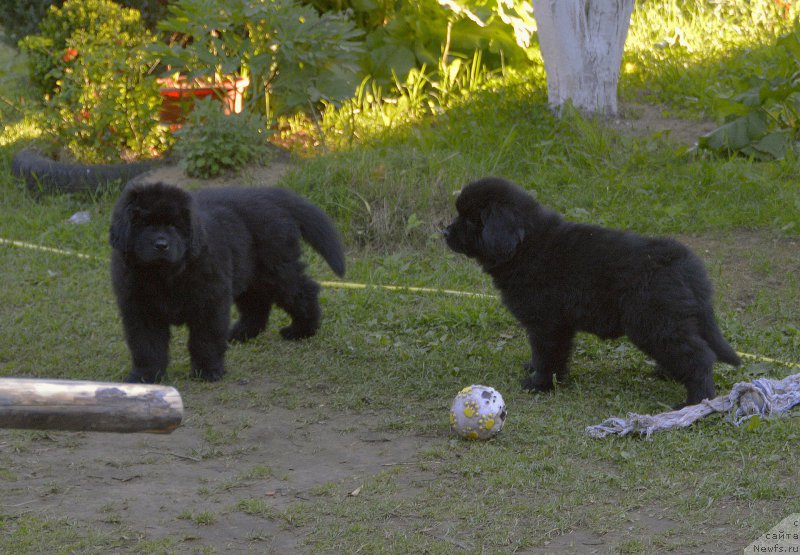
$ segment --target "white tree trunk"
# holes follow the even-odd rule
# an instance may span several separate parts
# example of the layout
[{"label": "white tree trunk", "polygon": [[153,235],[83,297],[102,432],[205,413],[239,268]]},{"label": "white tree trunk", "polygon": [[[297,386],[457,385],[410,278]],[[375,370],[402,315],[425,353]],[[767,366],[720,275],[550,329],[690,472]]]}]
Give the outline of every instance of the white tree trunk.
[{"label": "white tree trunk", "polygon": [[549,104],[559,110],[568,99],[578,110],[605,115],[612,115],[617,113],[617,87],[623,49],[635,0],[532,0],[540,45],[545,67]]}]

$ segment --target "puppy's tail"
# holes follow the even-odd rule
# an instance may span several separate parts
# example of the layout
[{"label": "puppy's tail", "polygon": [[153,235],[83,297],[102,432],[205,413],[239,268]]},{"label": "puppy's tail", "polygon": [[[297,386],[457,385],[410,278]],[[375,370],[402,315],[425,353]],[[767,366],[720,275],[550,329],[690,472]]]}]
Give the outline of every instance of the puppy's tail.
[{"label": "puppy's tail", "polygon": [[717,324],[710,306],[704,312],[703,320],[704,328],[702,332],[703,337],[717,356],[718,360],[734,366],[740,366],[741,360],[737,353],[728,343],[723,336]]},{"label": "puppy's tail", "polygon": [[716,320],[711,300],[713,296],[713,288],[707,276],[703,263],[691,253],[689,257],[693,260],[688,267],[693,267],[695,278],[690,281],[690,287],[693,292],[699,310],[698,319],[699,332],[716,356],[718,361],[735,366],[741,365],[741,360],[737,353],[724,338]]},{"label": "puppy's tail", "polygon": [[345,272],[345,261],[342,243],[338,231],[327,214],[318,207],[297,196],[296,201],[288,204],[287,208],[299,227],[303,238],[309,245],[321,255],[336,274],[341,277]]}]

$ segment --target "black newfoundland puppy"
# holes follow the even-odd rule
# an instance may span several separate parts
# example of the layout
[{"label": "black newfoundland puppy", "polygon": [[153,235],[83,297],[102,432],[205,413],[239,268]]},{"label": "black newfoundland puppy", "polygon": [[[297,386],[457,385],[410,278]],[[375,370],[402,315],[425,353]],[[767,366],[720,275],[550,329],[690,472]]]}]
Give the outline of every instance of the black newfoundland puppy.
[{"label": "black newfoundland puppy", "polygon": [[[124,190],[114,209],[110,231],[112,281],[133,363],[127,382],[155,383],[165,377],[171,325],[186,324],[189,329],[189,349],[193,373],[201,379],[215,381],[223,378],[225,353],[228,341],[246,341],[265,329],[273,303],[291,315],[291,324],[280,330],[285,339],[301,339],[314,335],[320,324],[319,285],[305,274],[301,257],[301,237],[323,256],[334,272],[342,276],[346,265],[338,232],[324,212],[290,191],[273,188],[219,188],[190,193],[171,184],[132,184]],[[232,302],[238,307],[239,320],[229,329]]]},{"label": "black newfoundland puppy", "polygon": [[738,366],[740,359],[720,333],[712,308],[712,288],[703,264],[687,247],[671,239],[645,237],[632,233],[565,221],[560,215],[539,205],[526,191],[503,179],[490,177],[468,184],[456,199],[457,217],[443,233],[450,249],[476,259],[501,292],[503,302],[527,330],[532,351],[532,361],[524,366],[531,372],[524,382],[524,388],[543,391],[553,388],[553,375],[564,381],[575,332],[590,332],[602,338],[614,338],[624,335],[659,365],[661,371],[686,385],[688,405],[715,397],[712,366],[717,360]]}]

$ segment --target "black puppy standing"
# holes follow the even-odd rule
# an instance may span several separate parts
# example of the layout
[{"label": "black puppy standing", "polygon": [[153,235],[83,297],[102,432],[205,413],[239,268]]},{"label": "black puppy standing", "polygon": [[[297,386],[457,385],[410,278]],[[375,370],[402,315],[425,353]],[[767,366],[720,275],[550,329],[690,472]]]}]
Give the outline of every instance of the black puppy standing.
[{"label": "black puppy standing", "polygon": [[712,288],[702,262],[685,246],[671,239],[645,237],[632,233],[565,221],[560,215],[539,205],[526,191],[503,179],[490,177],[468,184],[456,199],[457,217],[444,233],[449,248],[477,260],[501,293],[503,303],[527,330],[532,352],[531,362],[525,366],[530,372],[523,385],[528,389],[547,391],[553,387],[553,376],[565,380],[575,332],[589,332],[606,339],[625,335],[646,354],[653,358],[664,372],[685,385],[689,405],[715,396],[712,366],[716,360],[739,366],[740,358],[721,335],[712,308]]},{"label": "black puppy standing", "polygon": [[[301,260],[301,237],[317,250],[338,275],[343,275],[345,267],[343,251],[337,230],[324,212],[292,192],[274,188],[231,188],[209,189],[191,193],[170,184],[135,184],[126,188],[115,206],[110,231],[112,281],[133,363],[127,382],[155,383],[164,377],[167,366],[171,325],[187,324],[189,331],[189,349],[193,373],[204,380],[216,381],[224,375],[224,356],[228,341],[246,341],[265,329],[273,303],[291,315],[291,324],[280,331],[285,339],[300,339],[314,335],[320,325],[319,285],[306,275]],[[239,320],[229,329],[231,304],[237,304]]]}]

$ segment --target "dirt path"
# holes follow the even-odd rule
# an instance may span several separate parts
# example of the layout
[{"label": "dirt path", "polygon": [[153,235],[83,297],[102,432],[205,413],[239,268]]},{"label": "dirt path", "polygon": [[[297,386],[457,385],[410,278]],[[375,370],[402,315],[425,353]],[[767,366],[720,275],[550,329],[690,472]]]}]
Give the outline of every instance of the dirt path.
[{"label": "dirt path", "polygon": [[267,394],[271,386],[267,380],[261,383],[231,384],[184,396],[187,417],[181,427],[169,435],[47,432],[34,434],[34,441],[28,441],[29,435],[7,438],[0,445],[8,470],[16,474],[16,481],[3,488],[4,511],[11,515],[35,514],[42,518],[73,520],[88,531],[113,533],[121,528],[130,530],[131,538],[172,541],[176,553],[212,548],[213,552],[302,552],[302,535],[284,512],[294,501],[324,494],[325,485],[334,484],[355,493],[366,478],[393,466],[411,462],[426,439],[377,431],[369,425],[381,419],[328,412],[324,408],[293,410],[277,407],[261,409],[230,405],[224,398],[234,390],[246,387]]}]

